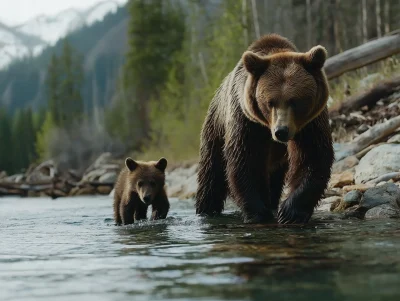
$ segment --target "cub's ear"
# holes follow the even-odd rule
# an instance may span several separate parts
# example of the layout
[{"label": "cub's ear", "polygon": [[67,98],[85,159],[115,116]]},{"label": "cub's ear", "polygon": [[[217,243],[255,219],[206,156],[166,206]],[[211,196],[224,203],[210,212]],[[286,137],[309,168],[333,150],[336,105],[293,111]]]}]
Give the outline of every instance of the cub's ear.
[{"label": "cub's ear", "polygon": [[156,168],[163,172],[164,172],[167,166],[167,160],[165,158],[161,158],[155,165]]},{"label": "cub's ear", "polygon": [[267,58],[259,56],[259,55],[255,53],[250,51],[245,51],[242,57],[243,63],[245,67],[248,72],[255,76],[259,76],[266,71],[267,68],[269,64],[269,60]]},{"label": "cub's ear", "polygon": [[322,69],[327,58],[327,53],[326,49],[322,46],[319,45],[312,48],[307,52],[305,54],[305,63],[309,66],[316,69]]},{"label": "cub's ear", "polygon": [[131,158],[129,157],[125,160],[125,164],[127,168],[131,171],[133,171],[138,167],[138,163]]}]

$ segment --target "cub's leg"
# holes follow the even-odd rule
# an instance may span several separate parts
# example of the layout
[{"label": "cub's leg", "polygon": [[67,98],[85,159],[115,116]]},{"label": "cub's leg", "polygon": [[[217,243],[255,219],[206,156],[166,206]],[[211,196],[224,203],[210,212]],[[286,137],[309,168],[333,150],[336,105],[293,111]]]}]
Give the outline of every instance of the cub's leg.
[{"label": "cub's leg", "polygon": [[163,190],[156,198],[153,203],[152,208],[152,213],[151,220],[164,219],[166,218],[169,211],[170,205],[165,190]]},{"label": "cub's leg", "polygon": [[226,163],[223,157],[223,142],[220,135],[215,128],[213,119],[214,114],[211,108],[202,129],[199,167],[197,181],[198,179],[198,188],[196,194],[196,214],[217,215],[223,211],[224,207],[224,203],[227,196],[227,186],[225,170],[226,170]]},{"label": "cub's leg", "polygon": [[135,223],[134,222],[134,218],[135,208],[134,203],[132,199],[125,199],[123,198],[120,203],[120,215],[122,220],[122,224],[126,225]]},{"label": "cub's leg", "polygon": [[121,200],[120,196],[116,193],[114,195],[113,209],[114,211],[114,218],[116,225],[121,225],[122,221],[120,213],[120,204]]},{"label": "cub's leg", "polygon": [[136,205],[135,208],[134,217],[135,221],[144,220],[142,219],[147,219],[147,214],[148,206],[144,204],[144,203],[139,200],[138,200]]}]

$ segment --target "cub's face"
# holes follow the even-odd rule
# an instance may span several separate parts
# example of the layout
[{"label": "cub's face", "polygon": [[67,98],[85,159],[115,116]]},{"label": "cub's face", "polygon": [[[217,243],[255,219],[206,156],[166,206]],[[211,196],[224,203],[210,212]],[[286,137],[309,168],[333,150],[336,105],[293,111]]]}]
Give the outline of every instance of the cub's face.
[{"label": "cub's face", "polygon": [[127,158],[125,162],[126,166],[129,171],[129,180],[132,191],[137,193],[139,197],[144,204],[148,205],[152,204],[154,199],[157,195],[160,190],[163,189],[165,181],[165,170],[167,165],[167,161],[165,158],[161,158],[158,162],[141,162],[135,161],[131,158]]},{"label": "cub's face", "polygon": [[325,107],[329,94],[322,68],[326,58],[326,50],[320,46],[316,46],[306,53],[286,52],[263,56],[248,51],[244,53],[243,60],[244,66],[249,74],[245,88],[244,111],[247,117],[270,128],[274,140],[285,143],[292,139],[304,126],[320,114]]}]

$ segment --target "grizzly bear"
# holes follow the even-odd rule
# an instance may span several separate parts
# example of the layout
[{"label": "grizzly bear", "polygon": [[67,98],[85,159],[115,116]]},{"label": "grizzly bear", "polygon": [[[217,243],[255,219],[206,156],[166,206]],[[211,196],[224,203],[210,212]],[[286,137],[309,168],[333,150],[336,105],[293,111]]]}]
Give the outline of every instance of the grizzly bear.
[{"label": "grizzly bear", "polygon": [[[208,215],[220,214],[224,208],[225,199],[230,196],[240,208],[245,222],[250,223],[266,222],[274,218],[274,211],[277,210],[278,223],[307,223],[312,215],[316,206],[323,195],[330,177],[334,154],[327,109],[328,89],[327,79],[322,69],[327,56],[326,50],[321,46],[316,46],[304,53],[298,52],[295,46],[287,39],[275,34],[262,36],[249,47],[236,66],[224,80],[212,100],[202,129],[196,201],[196,213]],[[284,184],[289,187],[289,194],[286,200],[279,204]]]},{"label": "grizzly bear", "polygon": [[152,204],[152,220],[161,219],[165,219],[168,213],[170,207],[167,195],[164,187],[165,183],[165,171],[167,164],[167,160],[163,157],[157,162],[154,161],[146,162],[135,161],[128,157],[125,161],[125,166],[119,175],[115,185],[114,200],[114,218],[117,225],[125,225],[134,223],[134,220],[146,219],[148,206]]}]

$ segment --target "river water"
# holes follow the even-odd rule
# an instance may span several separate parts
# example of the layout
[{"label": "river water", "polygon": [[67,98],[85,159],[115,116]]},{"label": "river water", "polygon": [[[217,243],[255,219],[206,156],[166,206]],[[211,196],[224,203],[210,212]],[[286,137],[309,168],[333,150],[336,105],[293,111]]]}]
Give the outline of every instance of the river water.
[{"label": "river water", "polygon": [[111,199],[107,197],[80,197],[52,200],[45,198],[0,198],[0,300],[238,300],[400,300],[400,224],[398,220],[372,221],[336,220],[327,215],[317,215],[307,227],[281,227],[274,225],[243,225],[232,207],[221,218],[209,219],[194,216],[193,202],[172,199],[169,217],[163,221],[150,222],[146,221],[135,225],[118,227],[113,225]]}]

